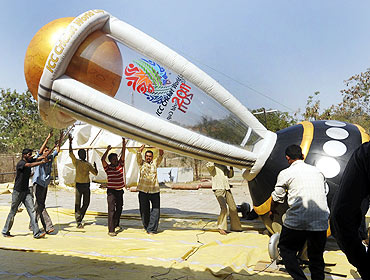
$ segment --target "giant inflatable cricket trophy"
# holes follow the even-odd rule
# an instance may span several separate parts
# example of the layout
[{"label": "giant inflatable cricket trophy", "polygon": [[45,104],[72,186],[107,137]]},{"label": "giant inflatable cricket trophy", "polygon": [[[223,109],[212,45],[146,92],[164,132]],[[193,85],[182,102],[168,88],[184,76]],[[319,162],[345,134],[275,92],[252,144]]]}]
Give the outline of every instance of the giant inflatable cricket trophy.
[{"label": "giant inflatable cricket trophy", "polygon": [[301,145],[307,163],[315,165],[324,173],[330,186],[329,203],[337,187],[344,168],[353,150],[363,142],[368,141],[369,137],[360,126],[336,121],[305,122],[275,133],[269,131],[234,97],[218,83],[189,61],[146,34],[102,10],[91,10],[79,16],[58,19],[42,27],[30,42],[25,59],[25,75],[28,87],[37,101],[41,117],[51,127],[64,128],[80,120],[132,139],[191,157],[245,169],[244,176],[248,181],[255,212],[260,215],[271,233],[277,231],[273,224],[281,224],[281,216],[270,219],[269,214],[272,191],[279,171],[288,166],[284,156],[285,148],[291,144]]}]

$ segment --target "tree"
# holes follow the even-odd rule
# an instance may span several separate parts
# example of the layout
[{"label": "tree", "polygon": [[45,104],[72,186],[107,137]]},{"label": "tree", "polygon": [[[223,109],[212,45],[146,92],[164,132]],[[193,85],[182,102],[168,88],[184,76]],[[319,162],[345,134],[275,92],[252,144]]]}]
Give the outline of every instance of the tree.
[{"label": "tree", "polygon": [[[23,148],[27,148],[36,149],[40,148],[48,133],[51,129],[43,123],[38,113],[37,103],[33,98],[30,92],[19,93],[15,91],[0,89],[1,93],[0,98],[0,153],[17,153],[21,152]],[[54,130],[54,137],[49,143],[51,147],[59,136],[58,130]]]},{"label": "tree", "polygon": [[343,98],[342,102],[336,106],[333,111],[333,114],[337,116],[338,119],[342,120],[346,120],[350,122],[358,124],[365,128],[368,132],[370,128],[370,111],[369,107],[370,91],[370,70],[368,70],[359,74],[354,75],[347,80],[343,82],[345,82],[347,88],[342,90],[341,91]]},{"label": "tree", "polygon": [[206,116],[202,116],[200,121],[196,125],[187,127],[192,131],[196,131],[202,134],[218,140],[222,141],[226,143],[239,145],[242,141],[245,135],[246,131],[245,126],[240,120],[236,118],[231,115],[228,115],[223,118],[215,119],[211,117]]},{"label": "tree", "polygon": [[[289,113],[287,112],[283,112],[276,110],[277,111],[270,109],[266,109],[262,107],[263,108],[256,109],[251,111],[261,123],[265,125],[265,127],[271,131],[275,132],[293,125],[297,123],[297,119],[293,116],[289,115]],[[274,111],[270,113],[260,114],[256,114],[254,113],[260,112],[264,111],[262,112]]]},{"label": "tree", "polygon": [[320,92],[315,92],[313,96],[309,96],[307,102],[305,112],[303,116],[305,120],[312,120],[329,119],[343,121],[358,124],[368,131],[370,130],[370,110],[368,105],[370,97],[370,70],[353,76],[346,80],[344,82],[347,88],[340,91],[342,95],[342,101],[336,105],[332,105],[320,112],[320,103],[319,96]]}]

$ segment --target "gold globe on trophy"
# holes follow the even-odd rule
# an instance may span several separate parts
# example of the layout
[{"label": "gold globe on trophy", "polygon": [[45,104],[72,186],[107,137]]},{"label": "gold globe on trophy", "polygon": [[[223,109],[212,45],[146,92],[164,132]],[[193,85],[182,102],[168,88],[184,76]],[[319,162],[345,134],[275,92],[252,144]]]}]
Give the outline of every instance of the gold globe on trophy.
[{"label": "gold globe on trophy", "polygon": [[[66,75],[95,89],[110,96],[114,97],[121,83],[123,68],[122,56],[118,46],[114,40],[101,31],[95,31],[88,36],[81,44],[73,56],[66,70]],[[55,44],[65,29],[74,19],[72,16],[55,20],[42,27],[35,35],[31,41],[27,49],[24,65],[25,77],[28,88],[37,101],[39,83],[48,57]]]}]

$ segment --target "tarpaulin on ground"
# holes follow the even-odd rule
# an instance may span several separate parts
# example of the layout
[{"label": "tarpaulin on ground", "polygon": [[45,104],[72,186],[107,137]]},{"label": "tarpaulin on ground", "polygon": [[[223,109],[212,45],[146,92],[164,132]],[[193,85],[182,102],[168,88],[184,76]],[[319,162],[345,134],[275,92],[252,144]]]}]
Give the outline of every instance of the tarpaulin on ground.
[{"label": "tarpaulin on ground", "polygon": [[[86,227],[77,230],[73,210],[57,208],[47,208],[57,231],[43,239],[34,239],[28,228],[29,218],[25,210],[17,213],[11,233],[13,238],[0,237],[0,278],[7,279],[96,279],[242,279],[252,275],[252,279],[291,279],[287,274],[260,272],[253,270],[259,261],[270,262],[267,248],[269,240],[269,236],[261,234],[264,228],[262,224],[257,222],[243,222],[244,232],[237,232],[222,236],[216,230],[216,215],[208,215],[204,217],[175,216],[163,215],[160,222],[160,232],[155,235],[149,235],[143,230],[139,215],[121,215],[121,225],[123,229],[119,230],[116,237],[108,237],[107,232],[107,213],[88,212],[84,219]],[[348,263],[344,254],[336,247],[334,242],[329,240],[329,251],[325,252],[325,262],[337,264],[326,269],[333,272],[347,275],[346,279],[359,279],[354,268]],[[10,207],[1,206],[0,211],[0,227],[4,224]],[[331,279],[345,279],[337,276],[327,276]]]}]

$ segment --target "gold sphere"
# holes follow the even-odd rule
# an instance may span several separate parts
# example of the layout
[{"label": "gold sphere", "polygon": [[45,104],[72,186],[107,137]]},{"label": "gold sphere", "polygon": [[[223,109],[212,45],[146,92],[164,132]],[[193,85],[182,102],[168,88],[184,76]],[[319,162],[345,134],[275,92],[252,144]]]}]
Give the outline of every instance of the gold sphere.
[{"label": "gold sphere", "polygon": [[89,35],[79,47],[72,58],[66,71],[67,75],[95,89],[112,97],[114,97],[120,85],[123,71],[123,65],[121,53],[115,41],[101,31],[95,31]]},{"label": "gold sphere", "polygon": [[[86,38],[81,44],[73,56],[66,70],[67,75],[87,85],[112,97],[116,94],[121,82],[123,69],[123,65],[121,53],[115,41],[100,31],[95,31]],[[69,17],[55,20],[47,24],[38,31],[31,41],[28,47],[25,58],[24,68],[27,85],[33,96],[37,100],[38,87],[46,61],[50,53],[56,42],[66,27],[71,23],[74,18]]]},{"label": "gold sphere", "polygon": [[41,78],[46,61],[54,45],[59,37],[74,18],[72,17],[63,18],[57,19],[47,24],[40,29],[35,35],[32,39],[27,49],[24,63],[24,67],[25,77],[28,88],[32,94],[35,99],[37,100],[39,82]]}]

